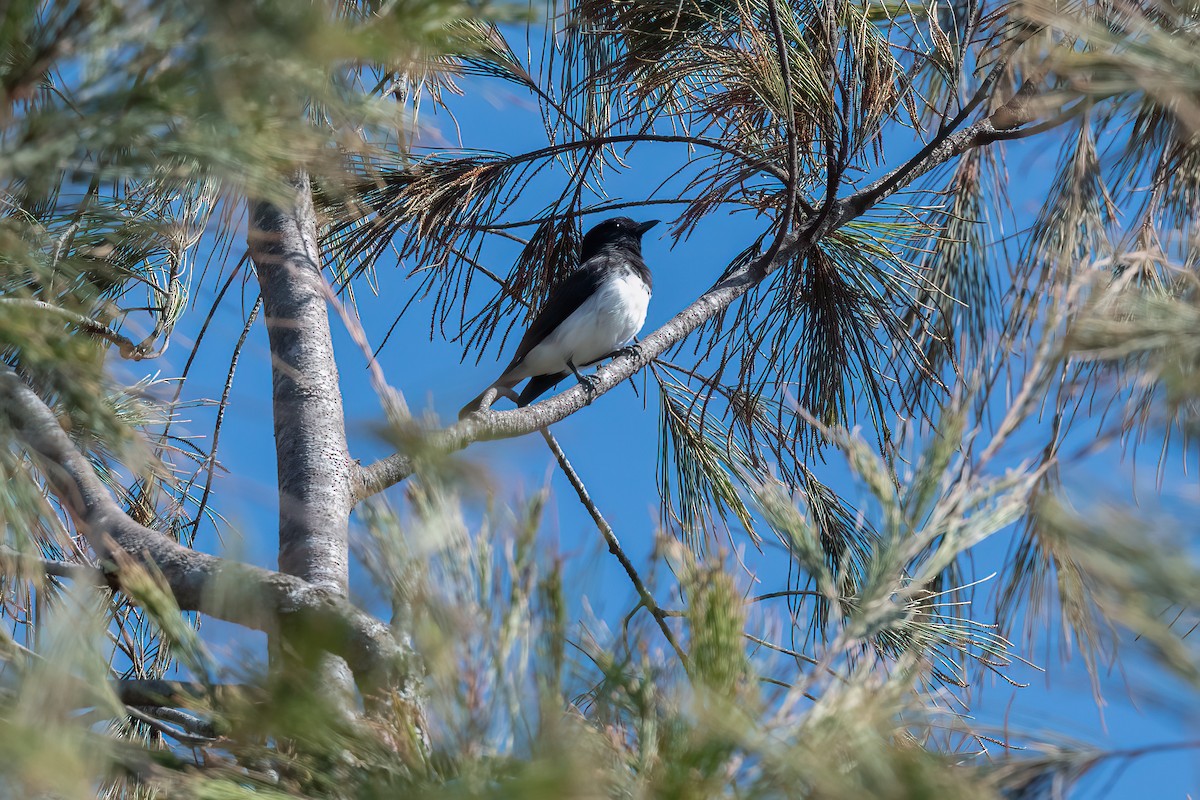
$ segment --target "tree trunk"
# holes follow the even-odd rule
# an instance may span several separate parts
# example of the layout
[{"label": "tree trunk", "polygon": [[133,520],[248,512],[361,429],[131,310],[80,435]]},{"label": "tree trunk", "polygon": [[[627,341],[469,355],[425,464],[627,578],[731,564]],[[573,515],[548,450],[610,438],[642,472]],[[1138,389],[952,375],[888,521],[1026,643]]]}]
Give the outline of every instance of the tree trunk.
[{"label": "tree trunk", "polygon": [[[276,446],[279,495],[279,568],[343,599],[348,593],[348,521],[353,506],[355,466],[348,452],[341,394],[331,335],[324,280],[321,273],[316,221],[308,175],[301,172],[294,181],[295,194],[290,208],[258,200],[250,204],[249,248],[259,277],[272,360],[274,433]],[[340,659],[334,668],[338,679],[348,690],[350,675]]]}]

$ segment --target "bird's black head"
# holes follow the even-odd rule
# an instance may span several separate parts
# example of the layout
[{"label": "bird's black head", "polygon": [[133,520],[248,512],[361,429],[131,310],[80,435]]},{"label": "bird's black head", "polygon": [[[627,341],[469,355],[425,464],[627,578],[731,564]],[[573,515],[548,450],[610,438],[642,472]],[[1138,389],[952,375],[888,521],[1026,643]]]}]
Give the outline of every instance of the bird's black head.
[{"label": "bird's black head", "polygon": [[590,229],[584,237],[581,246],[581,260],[585,261],[592,256],[605,249],[624,249],[640,255],[640,246],[642,235],[660,222],[656,220],[639,223],[627,217],[616,217],[604,221]]}]

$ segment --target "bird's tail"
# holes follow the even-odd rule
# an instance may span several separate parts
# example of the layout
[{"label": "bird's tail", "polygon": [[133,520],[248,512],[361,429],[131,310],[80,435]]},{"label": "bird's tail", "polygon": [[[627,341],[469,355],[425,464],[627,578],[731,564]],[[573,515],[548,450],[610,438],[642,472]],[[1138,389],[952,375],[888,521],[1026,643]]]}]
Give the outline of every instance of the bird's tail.
[{"label": "bird's tail", "polygon": [[554,374],[537,376],[532,377],[522,391],[517,399],[517,407],[524,407],[530,404],[539,397],[551,389],[570,374],[568,371]]},{"label": "bird's tail", "polygon": [[474,413],[480,410],[485,397],[490,390],[494,387],[489,387],[461,408],[458,413],[458,419],[462,420]]},{"label": "bird's tail", "polygon": [[488,394],[495,391],[492,402],[507,390],[511,389],[519,381],[509,380],[503,376],[461,408],[458,413],[458,419],[461,420],[479,411],[484,410],[483,405]]}]

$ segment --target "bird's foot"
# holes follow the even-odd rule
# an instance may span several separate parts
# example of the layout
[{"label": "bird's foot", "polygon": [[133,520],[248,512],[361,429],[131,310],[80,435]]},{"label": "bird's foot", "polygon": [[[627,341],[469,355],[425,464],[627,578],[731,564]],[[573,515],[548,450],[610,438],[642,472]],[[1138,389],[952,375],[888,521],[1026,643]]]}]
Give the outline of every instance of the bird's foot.
[{"label": "bird's foot", "polygon": [[613,356],[615,358],[623,356],[628,356],[640,361],[642,358],[642,350],[639,342],[633,342],[614,351]]},{"label": "bird's foot", "polygon": [[624,356],[629,356],[639,360],[642,360],[642,352],[639,340],[634,339],[631,343],[614,350],[597,360],[614,359]]},{"label": "bird's foot", "polygon": [[568,359],[567,366],[575,376],[580,384],[584,387],[586,399],[585,405],[590,405],[596,397],[597,392],[598,378],[593,375],[586,375],[580,372],[572,360]]},{"label": "bird's foot", "polygon": [[590,405],[597,395],[599,379],[594,375],[585,375],[581,374],[577,376],[580,384],[583,386],[586,398],[585,405]]}]

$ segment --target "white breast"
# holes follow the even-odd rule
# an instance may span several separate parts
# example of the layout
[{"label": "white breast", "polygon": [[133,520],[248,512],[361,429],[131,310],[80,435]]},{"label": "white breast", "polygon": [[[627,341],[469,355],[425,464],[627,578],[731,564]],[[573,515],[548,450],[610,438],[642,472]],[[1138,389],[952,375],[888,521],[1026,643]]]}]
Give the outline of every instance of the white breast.
[{"label": "white breast", "polygon": [[644,324],[650,296],[649,287],[630,270],[611,277],[569,317],[544,340],[527,354],[519,369],[526,376],[551,374],[568,370],[568,359],[578,367],[599,359],[626,344],[635,336]]}]

